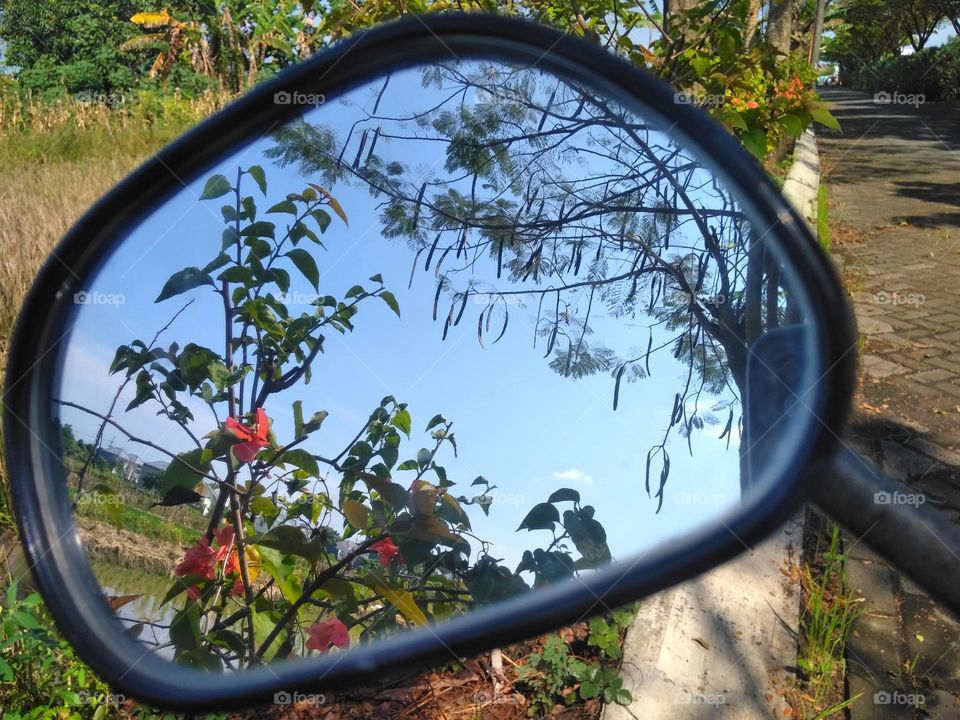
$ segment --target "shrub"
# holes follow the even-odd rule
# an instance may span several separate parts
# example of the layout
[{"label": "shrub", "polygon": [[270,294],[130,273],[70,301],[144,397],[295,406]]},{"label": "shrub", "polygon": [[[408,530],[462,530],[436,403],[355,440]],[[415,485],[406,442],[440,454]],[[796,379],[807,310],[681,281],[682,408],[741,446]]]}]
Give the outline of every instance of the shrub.
[{"label": "shrub", "polygon": [[884,91],[911,94],[922,94],[927,101],[954,100],[960,98],[960,38],[955,37],[941,47],[925,49],[912,55],[890,56],[862,66],[855,82],[858,88],[872,92]]}]

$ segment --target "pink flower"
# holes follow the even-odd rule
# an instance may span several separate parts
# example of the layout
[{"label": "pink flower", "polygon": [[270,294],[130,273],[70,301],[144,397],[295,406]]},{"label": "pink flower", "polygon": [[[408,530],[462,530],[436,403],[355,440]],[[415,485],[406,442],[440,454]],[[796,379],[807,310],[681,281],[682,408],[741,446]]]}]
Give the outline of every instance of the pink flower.
[{"label": "pink flower", "polygon": [[233,417],[228,417],[224,426],[238,438],[238,443],[233,446],[234,453],[239,461],[248,463],[254,460],[259,450],[270,445],[268,438],[270,422],[263,408],[257,408],[256,413],[256,421],[253,428],[241,423]]},{"label": "pink flower", "polygon": [[391,538],[385,538],[370,546],[371,551],[376,552],[378,560],[384,568],[389,569],[396,557],[400,563],[404,563],[398,547],[394,543]]},{"label": "pink flower", "polygon": [[175,575],[179,577],[188,576],[195,576],[210,580],[214,580],[215,574],[214,568],[217,559],[214,550],[210,547],[206,537],[202,537],[198,543],[187,550],[183,559],[175,568]]},{"label": "pink flower", "polygon": [[347,648],[350,643],[347,627],[339,619],[334,618],[315,623],[308,628],[309,638],[305,644],[307,650],[317,650],[324,653],[329,651],[331,646],[336,646],[340,648]]}]

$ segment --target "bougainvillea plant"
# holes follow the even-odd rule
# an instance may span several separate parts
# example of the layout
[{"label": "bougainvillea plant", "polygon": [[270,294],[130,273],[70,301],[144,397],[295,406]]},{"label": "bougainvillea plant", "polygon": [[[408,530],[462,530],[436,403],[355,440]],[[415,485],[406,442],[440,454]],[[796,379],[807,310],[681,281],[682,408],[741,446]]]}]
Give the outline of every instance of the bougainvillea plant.
[{"label": "bougainvillea plant", "polygon": [[[407,627],[420,626],[611,562],[604,529],[576,490],[561,488],[528,511],[519,531],[550,530],[547,548],[527,549],[518,567],[510,570],[490,554],[491,544],[473,533],[468,511],[471,505],[490,513],[493,486],[483,476],[472,480],[470,497],[454,490],[457,483],[441,463],[444,452],[458,452],[452,421],[438,414],[418,430],[405,403],[385,396],[344,447],[331,448],[323,433],[326,410],[305,406],[317,393],[291,401],[321,362],[325,332],[351,333],[364,307],[379,300],[400,317],[400,304],[377,273],[339,297],[320,294],[321,238],[337,221],[348,224],[347,213],[326,189],[313,183],[280,199],[261,214],[255,194],[268,195],[266,172],[258,165],[209,178],[200,199],[206,202],[225,197],[222,240],[208,265],[181,269],[164,283],[156,302],[188,294],[224,315],[218,349],[206,346],[216,334],[205,324],[190,341],[165,348],[138,340],[118,348],[111,369],[135,383],[136,395],[127,410],[149,403],[189,433],[195,448],[174,454],[160,484],[163,505],[195,502],[204,483],[217,489],[206,533],[185,550],[164,603],[176,608],[168,634],[176,661],[214,671],[303,654],[336,652]],[[308,311],[294,313],[285,301],[295,272],[319,292]],[[201,436],[188,402],[205,404],[219,421]],[[281,438],[270,419],[282,405],[293,417],[292,432]]]}]

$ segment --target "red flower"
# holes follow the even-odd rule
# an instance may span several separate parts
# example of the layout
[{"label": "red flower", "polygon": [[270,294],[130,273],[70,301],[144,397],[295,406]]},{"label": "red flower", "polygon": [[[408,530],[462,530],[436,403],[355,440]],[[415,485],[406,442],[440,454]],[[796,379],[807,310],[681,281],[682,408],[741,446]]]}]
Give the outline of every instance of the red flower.
[{"label": "red flower", "polygon": [[398,562],[402,563],[404,559],[400,555],[400,550],[394,543],[391,538],[385,538],[370,546],[371,551],[376,552],[378,560],[383,567],[387,569],[391,567],[394,558],[398,558]]},{"label": "red flower", "polygon": [[350,641],[347,627],[338,619],[335,618],[315,623],[308,628],[309,638],[305,645],[307,650],[317,650],[321,652],[328,652],[331,646],[336,646],[342,648],[348,648]]},{"label": "red flower", "polygon": [[239,462],[252,462],[261,448],[269,446],[268,435],[270,427],[270,422],[263,408],[257,408],[256,413],[256,421],[253,428],[241,423],[232,417],[226,418],[225,427],[233,433],[238,439],[238,443],[233,446],[233,450]]},{"label": "red flower", "polygon": [[217,558],[214,550],[210,547],[206,537],[202,537],[198,543],[187,550],[183,559],[175,568],[175,575],[179,577],[191,575],[210,580],[216,578],[214,569]]}]

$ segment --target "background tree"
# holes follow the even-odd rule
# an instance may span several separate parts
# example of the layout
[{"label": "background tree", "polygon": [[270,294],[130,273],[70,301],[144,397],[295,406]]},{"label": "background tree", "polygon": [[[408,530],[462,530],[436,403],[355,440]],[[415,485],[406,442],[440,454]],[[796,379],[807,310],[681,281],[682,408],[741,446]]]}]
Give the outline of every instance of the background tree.
[{"label": "background tree", "polygon": [[19,80],[23,89],[48,97],[69,93],[105,94],[124,90],[134,85],[141,70],[141,61],[118,50],[121,44],[136,35],[136,28],[129,23],[129,18],[148,4],[137,0],[102,0],[94,3],[81,0],[5,0],[0,11],[0,35],[6,44],[5,63],[10,66],[20,67]]},{"label": "background tree", "polygon": [[[445,100],[416,107],[373,109],[343,138],[324,125],[294,124],[276,132],[277,146],[266,153],[282,166],[296,165],[306,177],[322,177],[325,183],[364,183],[381,201],[382,234],[404,240],[413,251],[412,272],[432,272],[437,279],[434,319],[441,323],[443,336],[459,322],[476,322],[478,342],[496,342],[508,329],[512,297],[536,308],[534,337],[553,371],[572,379],[610,373],[613,407],[619,404],[623,382],[643,381],[658,355],[671,353],[683,371],[664,438],[649,451],[647,489],[654,460],[659,463],[659,498],[669,474],[669,438],[678,431],[692,451],[692,437],[709,425],[725,422],[724,438],[740,420],[748,351],[763,333],[792,322],[779,272],[733,196],[684,149],[634,115],[586,91],[528,71],[483,67],[441,67],[425,70],[423,82]],[[419,155],[409,144],[427,140],[446,149],[443,169],[423,175],[402,158]],[[628,319],[649,323],[645,346],[631,347],[604,335],[604,324]],[[478,307],[476,298],[487,299],[486,307],[472,320],[465,308]],[[474,92],[482,99],[472,106],[461,101]],[[589,168],[575,158],[591,158]]]}]

